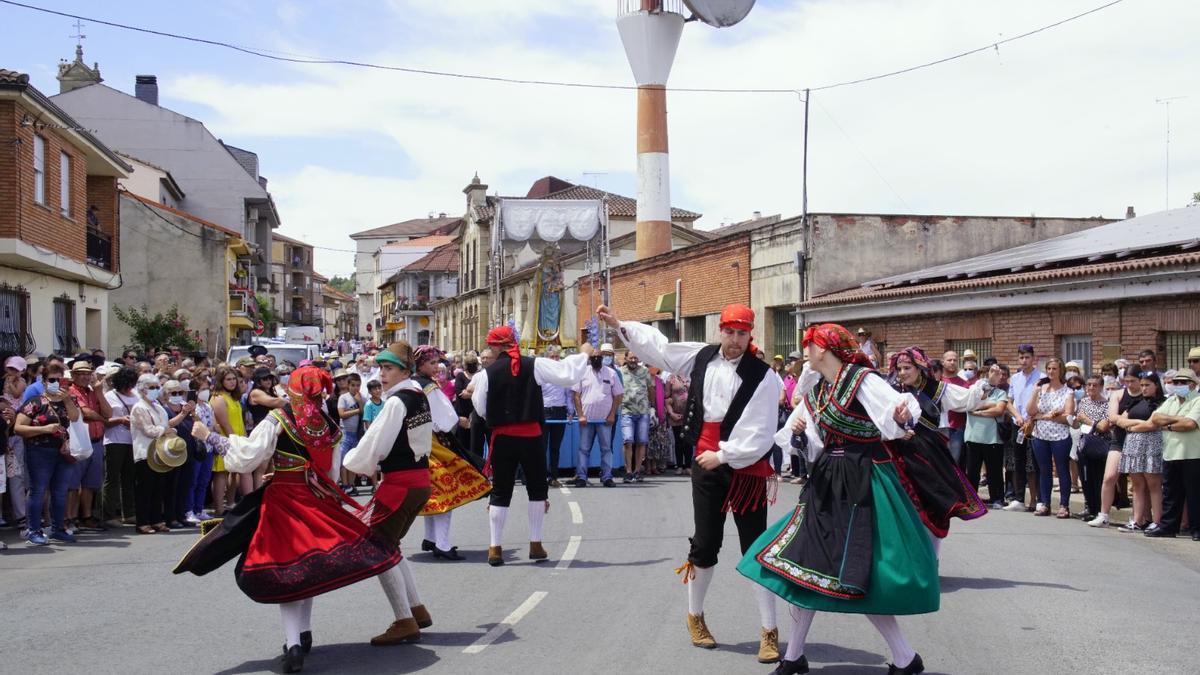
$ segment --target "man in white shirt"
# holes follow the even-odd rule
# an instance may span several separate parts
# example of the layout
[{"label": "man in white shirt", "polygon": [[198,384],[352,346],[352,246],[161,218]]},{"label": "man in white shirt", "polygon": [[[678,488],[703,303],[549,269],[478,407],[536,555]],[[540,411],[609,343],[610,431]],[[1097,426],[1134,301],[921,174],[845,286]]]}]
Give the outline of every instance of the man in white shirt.
[{"label": "man in white shirt", "polygon": [[[695,441],[696,452],[692,476],[694,531],[687,561],[677,570],[684,573],[688,591],[688,627],[693,646],[711,649],[717,645],[704,620],[704,601],[722,543],[726,513],[734,513],[742,555],[766,529],[768,500],[767,479],[773,472],[766,457],[773,446],[781,387],[780,379],[771,375],[769,366],[754,355],[751,339],[755,313],[748,306],[733,304],[721,311],[717,344],[670,342],[654,328],[637,322],[620,322],[607,306],[599,306],[597,316],[619,332],[625,344],[648,365],[692,378],[682,432]],[[774,594],[762,586],[754,586],[762,625],[758,658],[764,664],[779,660]]]},{"label": "man in white shirt", "polygon": [[1020,431],[1026,421],[1025,412],[1038,382],[1044,375],[1037,367],[1033,344],[1023,343],[1018,346],[1018,370],[1011,375],[1010,382],[1008,410],[1016,429],[1016,437],[1012,440],[1013,468],[1006,476],[1006,491],[1012,490],[1008,496],[1009,504],[1003,508],[1008,511],[1022,511],[1026,509],[1023,501],[1027,484],[1032,492],[1036,489],[1036,473],[1030,475],[1026,468],[1030,439]]}]

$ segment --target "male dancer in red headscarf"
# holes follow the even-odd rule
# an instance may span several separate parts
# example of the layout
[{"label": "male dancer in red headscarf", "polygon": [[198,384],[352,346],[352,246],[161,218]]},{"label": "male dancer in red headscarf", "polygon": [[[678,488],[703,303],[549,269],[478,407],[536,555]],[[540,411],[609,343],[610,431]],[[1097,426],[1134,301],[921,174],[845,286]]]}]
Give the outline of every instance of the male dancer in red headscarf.
[{"label": "male dancer in red headscarf", "polygon": [[[620,331],[623,342],[646,364],[691,378],[683,430],[695,446],[692,488],[695,528],[687,561],[680,569],[688,588],[688,628],[694,646],[711,649],[717,645],[705,622],[704,601],[721,546],[726,513],[733,512],[743,554],[767,526],[768,478],[773,472],[767,460],[777,425],[778,403],[782,388],[778,378],[769,376],[769,366],[756,357],[750,334],[754,321],[754,310],[739,304],[726,305],[720,316],[718,344],[681,342],[671,343],[660,332],[644,324],[620,320],[603,304],[597,311],[599,318]],[[774,595],[763,587],[755,587],[761,621],[759,662],[772,663],[779,660],[778,639]]]},{"label": "male dancer in red headscarf", "polygon": [[513,330],[507,326],[498,326],[487,334],[487,344],[498,352],[495,361],[479,374],[471,400],[479,416],[485,419],[492,430],[485,472],[492,471],[493,487],[489,503],[490,542],[487,560],[492,567],[503,565],[501,537],[511,501],[518,464],[523,468],[529,503],[530,542],[529,555],[530,560],[542,560],[549,557],[541,542],[544,517],[549,508],[544,443],[541,433],[541,424],[544,420],[541,385],[547,383],[571,388],[584,377],[591,345],[583,345],[583,353],[570,356],[559,361],[521,356]]}]

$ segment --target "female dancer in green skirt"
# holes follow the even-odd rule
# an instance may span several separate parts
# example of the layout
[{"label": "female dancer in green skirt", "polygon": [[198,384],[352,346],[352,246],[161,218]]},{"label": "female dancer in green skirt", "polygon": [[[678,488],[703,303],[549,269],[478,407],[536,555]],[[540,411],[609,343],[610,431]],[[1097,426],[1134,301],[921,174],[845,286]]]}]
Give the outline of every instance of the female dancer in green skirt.
[{"label": "female dancer in green skirt", "polygon": [[854,338],[842,325],[825,324],[809,328],[801,341],[809,359],[797,387],[804,396],[775,442],[789,445],[793,434],[805,436],[811,476],[794,511],[766,531],[750,548],[738,566],[739,572],[790,602],[794,625],[784,658],[774,674],[787,675],[810,672],[804,652],[808,631],[817,610],[864,614],[888,642],[893,658],[889,673],[906,674],[923,672],[922,660],[908,644],[894,616],[936,612],[940,594],[937,561],[925,527],[911,500],[912,483],[897,466],[888,441],[911,437],[913,422],[921,413],[914,397],[895,391],[874,369]]}]

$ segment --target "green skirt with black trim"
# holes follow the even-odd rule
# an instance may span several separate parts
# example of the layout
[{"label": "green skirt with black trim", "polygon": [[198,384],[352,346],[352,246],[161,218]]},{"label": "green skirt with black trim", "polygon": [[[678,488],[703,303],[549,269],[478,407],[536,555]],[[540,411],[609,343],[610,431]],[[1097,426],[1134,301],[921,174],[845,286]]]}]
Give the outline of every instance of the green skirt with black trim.
[{"label": "green skirt with black trim", "polygon": [[817,611],[889,615],[905,615],[935,612],[939,608],[940,592],[938,565],[927,530],[901,483],[895,466],[890,461],[874,464],[870,471],[870,508],[860,512],[870,514],[871,526],[868,576],[866,583],[842,584],[838,577],[851,561],[850,545],[843,546],[841,564],[834,566],[835,574],[821,574],[798,566],[778,554],[818,544],[803,539],[812,536],[804,520],[806,511],[817,511],[811,479],[796,509],[764,532],[749,549],[737,566],[740,573],[795,605]]}]

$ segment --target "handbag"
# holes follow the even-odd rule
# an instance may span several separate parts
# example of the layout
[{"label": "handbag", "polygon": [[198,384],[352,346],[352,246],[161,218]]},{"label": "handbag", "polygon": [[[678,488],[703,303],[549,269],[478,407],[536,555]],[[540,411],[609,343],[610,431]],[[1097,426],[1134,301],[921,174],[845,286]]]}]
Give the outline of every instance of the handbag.
[{"label": "handbag", "polygon": [[1106,460],[1110,447],[1110,441],[1106,436],[1098,434],[1094,431],[1081,435],[1078,450],[1079,458],[1088,461],[1102,461]]}]

